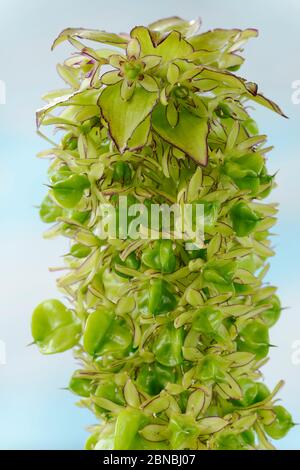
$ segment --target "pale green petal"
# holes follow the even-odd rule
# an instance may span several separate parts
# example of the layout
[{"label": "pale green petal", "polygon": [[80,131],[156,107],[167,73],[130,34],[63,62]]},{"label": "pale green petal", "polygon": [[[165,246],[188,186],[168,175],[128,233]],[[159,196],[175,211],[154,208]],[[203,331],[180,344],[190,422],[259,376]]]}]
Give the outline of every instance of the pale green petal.
[{"label": "pale green petal", "polygon": [[122,80],[122,78],[117,71],[111,71],[107,72],[101,76],[101,82],[105,85],[112,85],[117,83]]},{"label": "pale green petal", "polygon": [[143,79],[141,80],[139,80],[139,84],[147,91],[152,92],[158,92],[159,88],[157,82],[154,78],[149,75],[145,75]]},{"label": "pale green petal", "polygon": [[180,149],[199,164],[206,165],[208,156],[207,149],[208,124],[207,119],[200,118],[192,114],[183,108],[179,111],[179,121],[176,127],[172,128],[169,124],[165,114],[165,109],[162,105],[158,105],[153,112],[153,128],[161,137],[169,143]]}]

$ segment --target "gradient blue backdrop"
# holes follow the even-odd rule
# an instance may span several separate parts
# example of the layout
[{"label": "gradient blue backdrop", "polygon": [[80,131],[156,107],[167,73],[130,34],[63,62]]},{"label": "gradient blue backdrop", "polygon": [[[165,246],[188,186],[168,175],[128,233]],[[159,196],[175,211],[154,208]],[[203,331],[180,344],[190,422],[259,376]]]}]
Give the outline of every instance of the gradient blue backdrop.
[{"label": "gradient blue backdrop", "polygon": [[[283,304],[291,308],[284,311],[281,322],[272,330],[272,343],[279,347],[272,349],[271,360],[263,370],[267,381],[273,387],[281,377],[287,382],[280,396],[293,414],[296,422],[300,422],[299,400],[300,390],[300,365],[291,363],[292,344],[300,338],[299,302],[300,298],[300,252],[299,248],[300,182],[299,139],[300,107],[291,103],[292,82],[300,78],[299,38],[300,34],[300,2],[296,0],[225,0],[152,0],[148,2],[136,0],[50,0],[0,0],[0,79],[5,81],[7,89],[7,104],[0,106],[0,203],[1,207],[0,254],[1,293],[0,298],[0,339],[6,343],[7,365],[0,365],[0,449],[81,449],[87,434],[84,428],[95,420],[87,411],[74,407],[75,398],[63,389],[75,365],[70,354],[48,357],[41,356],[35,347],[25,347],[31,341],[29,328],[31,312],[35,305],[44,298],[57,296],[54,277],[46,267],[60,265],[65,246],[63,241],[42,241],[43,227],[34,208],[45,193],[46,164],[33,157],[47,145],[35,135],[34,111],[41,105],[40,97],[45,91],[61,86],[54,67],[71,50],[65,44],[53,53],[49,49],[52,39],[66,26],[106,29],[110,31],[125,31],[137,24],[146,24],[158,18],[176,14],[188,18],[202,16],[204,29],[216,27],[257,27],[261,34],[246,47],[247,62],[240,73],[250,80],[257,81],[261,90],[280,103],[291,120],[285,120],[268,111],[258,109],[255,113],[262,132],[267,133],[275,149],[270,158],[270,168],[278,173],[279,189],[273,193],[272,199],[281,202],[281,211],[274,244],[278,253],[273,260],[269,280],[279,286]],[[282,449],[300,449],[300,430],[297,426],[278,446]]]}]

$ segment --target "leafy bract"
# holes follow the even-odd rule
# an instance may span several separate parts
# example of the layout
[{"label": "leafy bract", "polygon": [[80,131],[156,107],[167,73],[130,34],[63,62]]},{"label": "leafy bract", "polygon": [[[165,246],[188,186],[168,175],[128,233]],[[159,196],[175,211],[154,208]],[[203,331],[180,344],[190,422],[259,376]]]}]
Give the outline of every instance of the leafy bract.
[{"label": "leafy bract", "polygon": [[153,111],[152,120],[153,129],[166,141],[175,147],[181,150],[199,164],[206,165],[208,157],[207,137],[208,133],[208,121],[207,119],[196,116],[184,108],[180,109],[178,122],[175,127],[171,127],[166,116],[166,108],[159,104]]},{"label": "leafy bract", "polygon": [[238,53],[243,45],[251,38],[257,37],[258,33],[257,29],[247,29],[243,31],[239,29],[216,29],[202,34],[196,35],[189,40],[196,51],[207,51],[210,53],[215,53],[214,60],[212,61],[212,65],[216,65],[221,69],[230,69],[234,70],[239,68],[243,64],[244,60]]},{"label": "leafy bract", "polygon": [[63,94],[57,97],[51,101],[45,106],[37,111],[36,115],[37,127],[40,127],[44,119],[47,115],[58,107],[62,106],[69,106],[67,107],[76,106],[83,106],[94,105],[97,103],[97,99],[100,93],[96,90],[88,89],[84,90],[75,91],[71,93]]},{"label": "leafy bract", "polygon": [[269,109],[276,112],[284,117],[287,117],[276,103],[259,93],[255,94],[257,95],[249,95],[249,98],[259,104],[264,106]]},{"label": "leafy bract", "polygon": [[110,86],[103,90],[98,101],[101,111],[101,113],[108,125],[110,134],[112,138],[121,152],[125,150],[129,139],[132,137],[134,132],[137,128],[147,117],[151,112],[157,100],[158,96],[156,92],[147,92],[143,87],[138,87],[130,100],[126,101],[121,98],[121,86],[118,82],[117,84]]},{"label": "leafy bract", "polygon": [[258,36],[258,31],[255,29],[247,29],[243,31],[239,29],[233,29],[229,30],[223,29],[216,29],[194,36],[190,41],[195,49],[201,49],[209,51],[220,50],[218,51],[229,50],[232,52],[236,50],[242,46],[248,39]]},{"label": "leafy bract", "polygon": [[167,32],[174,30],[182,33],[183,35],[188,37],[194,35],[199,29],[201,25],[201,18],[194,19],[196,20],[187,21],[175,16],[176,17],[171,17],[160,20],[154,22],[149,25],[149,29],[154,31],[158,31],[162,33]]}]

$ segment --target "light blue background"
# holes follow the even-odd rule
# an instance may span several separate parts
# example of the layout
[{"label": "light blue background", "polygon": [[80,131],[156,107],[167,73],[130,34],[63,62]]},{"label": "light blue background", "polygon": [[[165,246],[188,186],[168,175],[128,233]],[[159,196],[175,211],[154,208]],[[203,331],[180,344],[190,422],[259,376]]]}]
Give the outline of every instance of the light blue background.
[{"label": "light blue background", "polygon": [[[70,354],[48,357],[41,356],[35,347],[25,347],[31,340],[29,327],[31,312],[35,305],[45,298],[56,296],[55,277],[47,271],[47,267],[60,265],[65,245],[62,241],[42,241],[44,227],[39,220],[35,208],[45,191],[46,175],[46,163],[35,159],[35,154],[46,147],[46,143],[39,139],[35,133],[34,112],[41,104],[40,96],[46,91],[61,86],[54,67],[71,49],[65,44],[51,54],[49,47],[54,37],[67,26],[105,29],[109,31],[125,31],[137,24],[146,24],[159,18],[176,14],[186,18],[203,17],[203,30],[215,27],[257,27],[261,33],[259,39],[252,40],[246,48],[247,61],[240,74],[259,83],[260,89],[279,103],[291,119],[285,120],[268,111],[257,110],[255,114],[262,132],[267,134],[275,149],[270,157],[270,168],[278,173],[279,189],[273,193],[272,199],[281,202],[280,217],[274,240],[277,254],[273,260],[269,280],[279,286],[283,305],[291,307],[285,311],[279,324],[272,331],[272,343],[279,347],[272,349],[271,360],[264,370],[267,383],[273,387],[281,377],[288,382],[280,395],[293,414],[295,422],[300,422],[299,398],[300,394],[300,365],[293,365],[291,358],[293,342],[300,340],[300,253],[299,247],[300,183],[299,136],[300,132],[300,107],[291,103],[292,82],[300,78],[300,2],[296,0],[201,0],[153,0],[147,1],[99,0],[21,0],[0,0],[0,79],[5,81],[7,88],[7,105],[0,105],[0,203],[1,207],[0,254],[1,279],[0,312],[0,339],[6,343],[8,364],[0,366],[0,449],[81,449],[87,434],[84,427],[94,422],[94,418],[84,410],[74,407],[75,397],[63,390],[74,367],[74,362]],[[283,449],[300,449],[300,428],[296,427],[277,447]]]}]

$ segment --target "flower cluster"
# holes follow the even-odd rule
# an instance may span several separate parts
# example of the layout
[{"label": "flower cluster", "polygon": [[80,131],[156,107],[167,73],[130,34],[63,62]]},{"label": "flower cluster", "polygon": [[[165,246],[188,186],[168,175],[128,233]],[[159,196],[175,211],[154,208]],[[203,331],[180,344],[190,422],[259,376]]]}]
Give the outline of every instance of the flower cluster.
[{"label": "flower cluster", "polygon": [[[248,39],[257,35],[257,30],[216,30],[198,34],[199,22],[170,18],[145,27],[135,27],[128,36],[92,30],[67,29],[55,40],[54,47],[67,39],[77,51],[57,68],[68,88],[48,93],[47,105],[37,113],[38,126],[54,126],[63,133],[61,140],[39,156],[50,159],[49,191],[40,208],[41,219],[51,225],[46,237],[61,235],[70,239],[70,250],[65,256],[66,273],[57,280],[58,287],[68,300],[67,306],[58,300],[46,300],[34,310],[31,330],[35,342],[43,354],[58,353],[72,348],[81,365],[70,380],[69,389],[82,398],[80,403],[93,411],[99,420],[86,444],[87,449],[266,449],[274,448],[268,439],[282,438],[293,425],[290,414],[276,403],[275,396],[282,382],[271,392],[261,379],[260,367],[266,362],[270,345],[269,330],[278,321],[282,309],[275,288],[264,281],[268,268],[268,259],[274,254],[270,240],[271,230],[276,221],[277,205],[262,202],[274,186],[274,177],[268,173],[266,162],[266,136],[260,134],[248,111],[247,102],[255,102],[281,114],[277,105],[259,93],[256,85],[234,74],[242,64],[241,47]],[[197,250],[188,250],[183,240],[101,239],[98,234],[102,223],[99,207],[104,203],[113,203],[118,214],[119,195],[126,196],[130,204],[202,204],[204,208],[205,244]],[[87,47],[80,40],[89,40],[106,45],[101,48]]]}]

